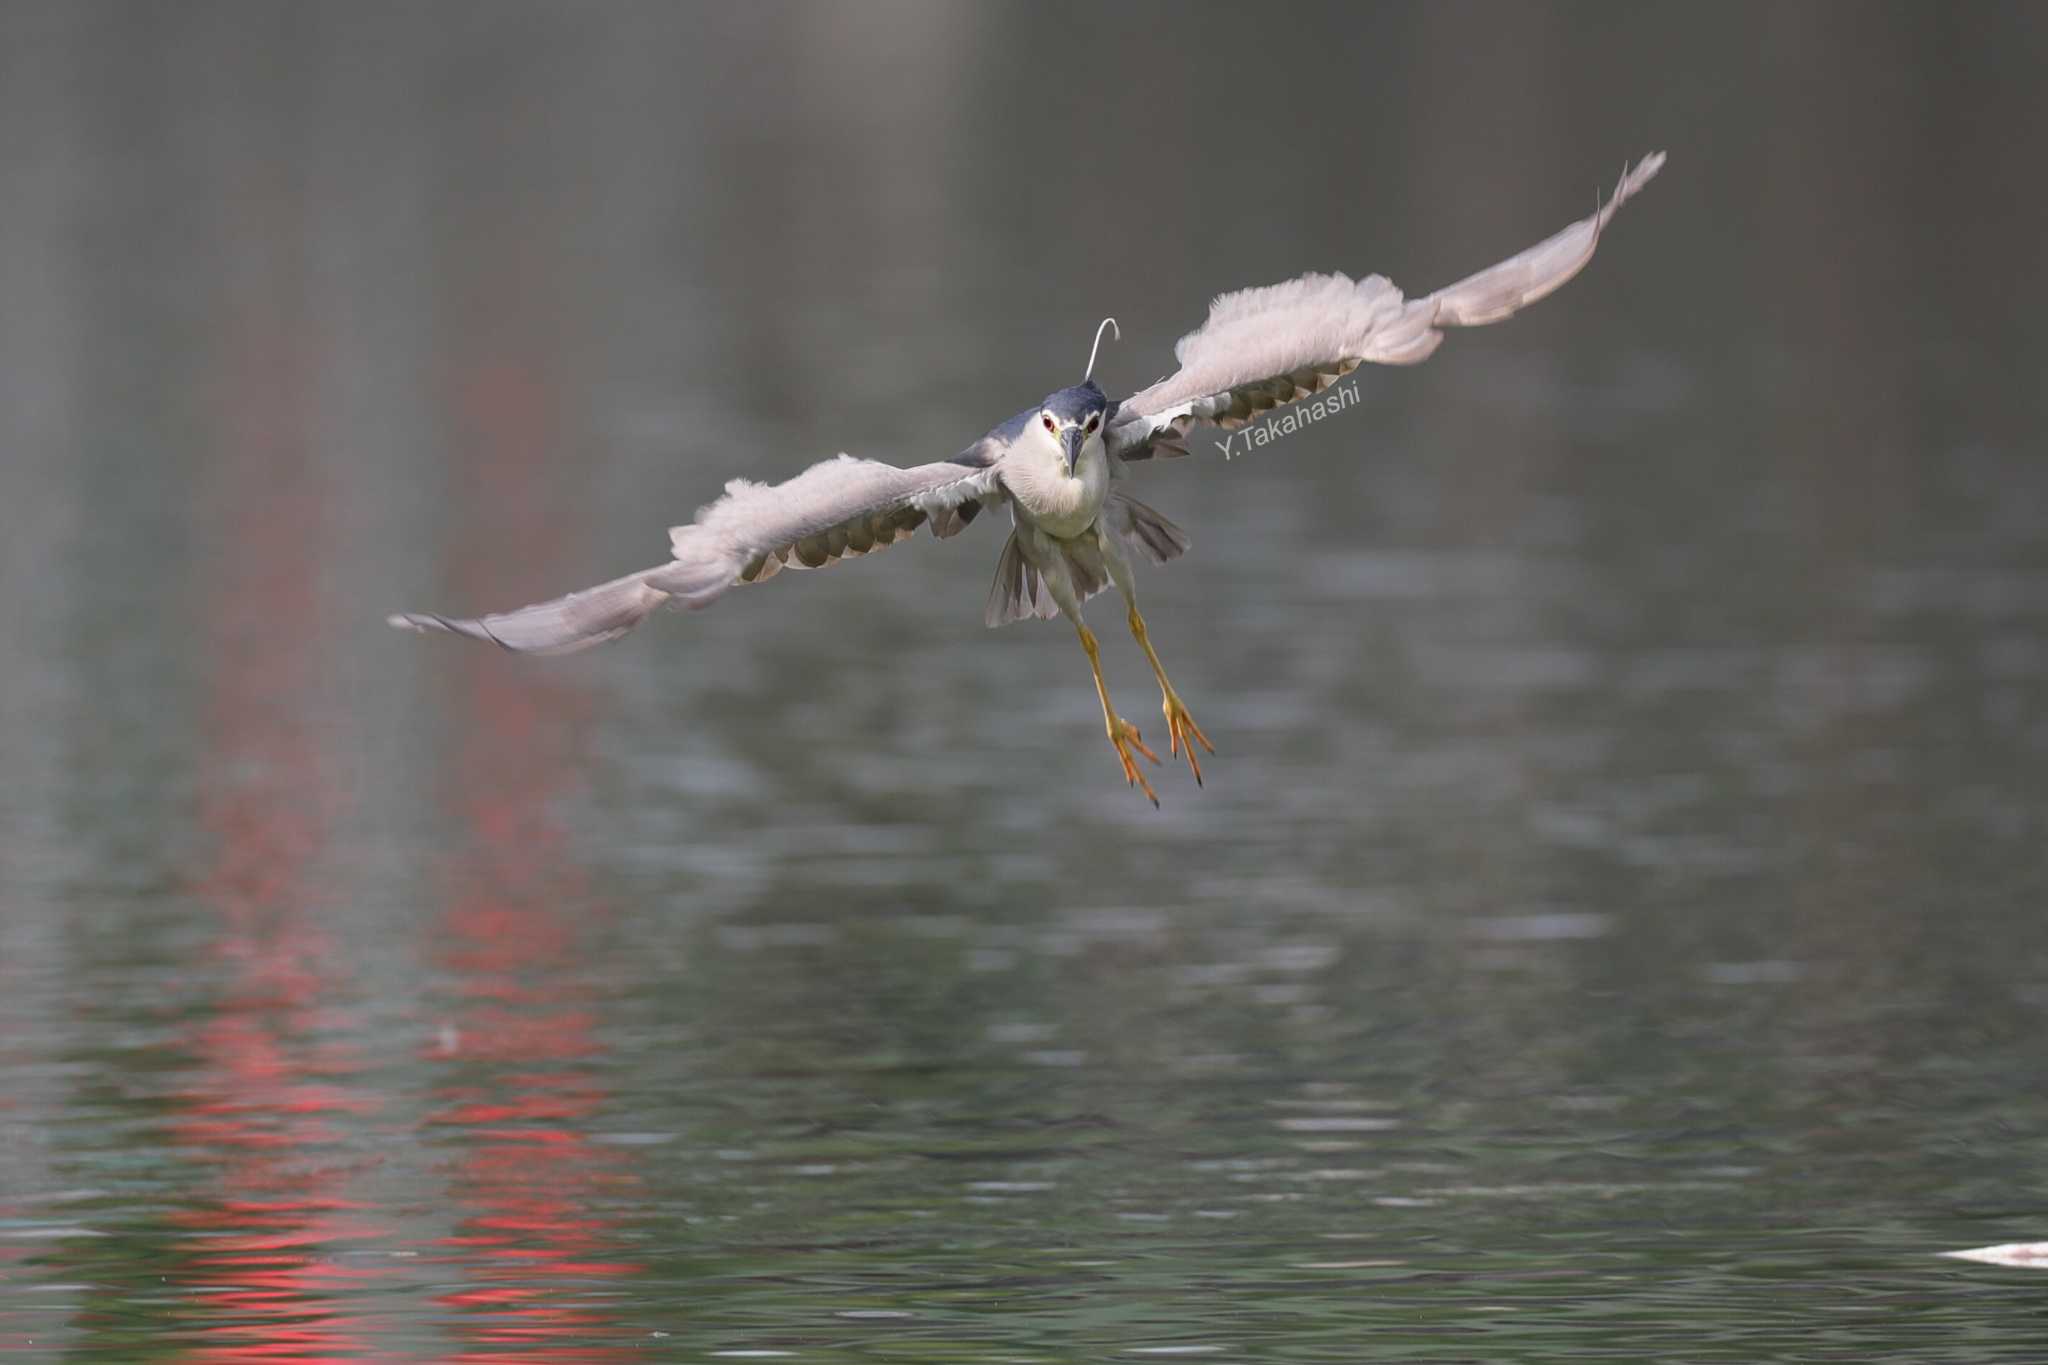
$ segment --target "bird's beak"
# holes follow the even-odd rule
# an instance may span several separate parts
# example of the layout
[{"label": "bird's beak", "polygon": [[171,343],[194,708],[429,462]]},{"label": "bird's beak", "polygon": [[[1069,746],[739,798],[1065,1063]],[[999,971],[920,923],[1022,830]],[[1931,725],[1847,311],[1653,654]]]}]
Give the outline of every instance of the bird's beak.
[{"label": "bird's beak", "polygon": [[1078,462],[1087,434],[1080,425],[1066,427],[1061,434],[1068,471],[1071,476]]}]

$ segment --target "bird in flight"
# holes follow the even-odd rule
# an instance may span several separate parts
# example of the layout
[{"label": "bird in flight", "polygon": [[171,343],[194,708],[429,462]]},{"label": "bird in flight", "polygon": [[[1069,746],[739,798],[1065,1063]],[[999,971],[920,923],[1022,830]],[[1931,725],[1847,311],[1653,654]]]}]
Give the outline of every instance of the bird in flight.
[{"label": "bird in flight", "polygon": [[1231,432],[1270,409],[1313,397],[1364,363],[1412,365],[1430,357],[1445,329],[1498,322],[1560,287],[1588,263],[1609,220],[1664,165],[1661,151],[1630,167],[1598,210],[1517,255],[1421,298],[1409,299],[1385,277],[1316,273],[1218,296],[1203,324],[1176,343],[1177,371],[1127,399],[1111,399],[1093,382],[1094,352],[1080,384],[1056,390],[946,460],[906,467],[841,454],[776,485],[736,479],[689,524],[670,528],[670,561],[549,601],[472,619],[413,612],[387,618],[400,630],[453,632],[521,653],[566,653],[616,639],[664,604],[701,609],[734,588],[764,581],[784,569],[815,569],[895,544],[927,524],[938,539],[959,534],[987,505],[1006,505],[1012,523],[984,609],[987,626],[1065,614],[1088,657],[1107,735],[1128,783],[1159,801],[1138,759],[1161,760],[1112,703],[1082,604],[1113,583],[1127,608],[1127,625],[1156,674],[1170,753],[1183,756],[1200,784],[1200,750],[1216,752],[1169,681],[1138,609],[1132,559],[1165,564],[1189,548],[1182,530],[1124,489],[1131,466],[1148,459],[1185,455],[1187,433],[1204,422]]}]

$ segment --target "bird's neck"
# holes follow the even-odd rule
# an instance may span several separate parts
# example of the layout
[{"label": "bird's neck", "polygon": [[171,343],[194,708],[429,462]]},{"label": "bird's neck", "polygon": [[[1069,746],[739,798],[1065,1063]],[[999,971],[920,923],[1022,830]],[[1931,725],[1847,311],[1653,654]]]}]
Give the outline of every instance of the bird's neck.
[{"label": "bird's neck", "polygon": [[1036,458],[1018,462],[1018,468],[1005,470],[1005,481],[1021,510],[1035,525],[1057,537],[1074,537],[1087,529],[1095,520],[1107,491],[1108,477],[1107,456],[1099,439],[1086,444],[1072,472],[1067,471],[1063,455],[1055,451],[1050,458]]}]

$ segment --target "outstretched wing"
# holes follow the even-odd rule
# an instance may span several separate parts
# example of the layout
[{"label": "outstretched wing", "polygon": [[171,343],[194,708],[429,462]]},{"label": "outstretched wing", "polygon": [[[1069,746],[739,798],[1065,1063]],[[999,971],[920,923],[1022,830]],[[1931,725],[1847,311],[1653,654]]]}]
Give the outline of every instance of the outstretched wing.
[{"label": "outstretched wing", "polygon": [[905,468],[843,455],[815,465],[783,483],[768,486],[737,478],[688,525],[671,528],[671,562],[553,600],[478,618],[454,618],[428,613],[392,615],[387,623],[400,629],[452,632],[527,653],[567,653],[618,638],[665,602],[699,609],[738,585],[763,581],[784,568],[816,568],[892,545],[928,522],[936,536],[950,536],[965,526],[998,486],[995,469],[972,452],[955,460]]},{"label": "outstretched wing", "polygon": [[1110,450],[1128,460],[1186,453],[1180,438],[1199,421],[1235,430],[1263,411],[1318,393],[1365,362],[1406,365],[1426,360],[1441,342],[1444,327],[1485,325],[1505,318],[1563,285],[1592,259],[1602,230],[1617,210],[1656,175],[1666,157],[1659,151],[1625,172],[1611,196],[1595,213],[1503,262],[1420,299],[1409,300],[1387,279],[1377,274],[1355,282],[1343,274],[1309,274],[1281,284],[1238,291],[1216,298],[1205,324],[1176,343],[1177,372],[1121,403],[1107,436]]}]

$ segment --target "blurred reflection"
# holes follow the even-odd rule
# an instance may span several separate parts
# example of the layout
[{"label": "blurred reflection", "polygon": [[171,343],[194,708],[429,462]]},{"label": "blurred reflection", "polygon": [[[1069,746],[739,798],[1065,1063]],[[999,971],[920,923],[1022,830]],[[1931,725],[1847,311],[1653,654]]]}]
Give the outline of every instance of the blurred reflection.
[{"label": "blurred reflection", "polygon": [[322,723],[322,577],[333,541],[319,509],[326,489],[310,464],[306,431],[311,333],[263,288],[272,282],[255,270],[232,281],[217,370],[218,455],[205,466],[202,502],[215,512],[218,549],[200,595],[206,606],[197,647],[205,660],[200,818],[213,847],[192,891],[216,918],[211,950],[226,967],[222,991],[189,1023],[186,1044],[197,1063],[191,1078],[171,1093],[170,1139],[195,1165],[211,1170],[211,1191],[170,1219],[189,1234],[175,1281],[206,1313],[197,1330],[209,1360],[318,1359],[367,1350],[371,1344],[339,1296],[371,1272],[336,1263],[349,1247],[386,1231],[380,1218],[347,1193],[359,1161],[346,1120],[376,1112],[381,1102],[358,1084],[357,1014],[338,1003],[346,982],[335,944],[319,925],[322,864],[339,803]]},{"label": "blurred reflection", "polygon": [[[606,1100],[593,997],[578,966],[594,906],[555,808],[579,781],[574,761],[586,703],[576,687],[539,671],[506,667],[506,657],[480,651],[456,664],[447,712],[455,718],[447,795],[461,843],[446,864],[441,957],[459,1001],[429,1051],[439,1077],[430,1122],[450,1129],[457,1152],[450,1193],[460,1214],[459,1230],[441,1243],[467,1283],[440,1296],[464,1345],[460,1358],[482,1362],[540,1349],[549,1360],[595,1360],[611,1353],[590,1343],[615,1333],[590,1286],[640,1269],[618,1258],[605,1207],[630,1197],[633,1180],[617,1149],[594,1145],[585,1129]],[[455,529],[458,591],[503,591],[487,571],[509,534],[522,550],[521,572],[559,573],[560,526],[577,514],[550,489],[548,462],[557,400],[549,355],[504,350],[520,330],[491,313],[476,351],[459,365],[454,400],[463,484],[489,482],[494,494],[490,519],[460,518]]]}]

